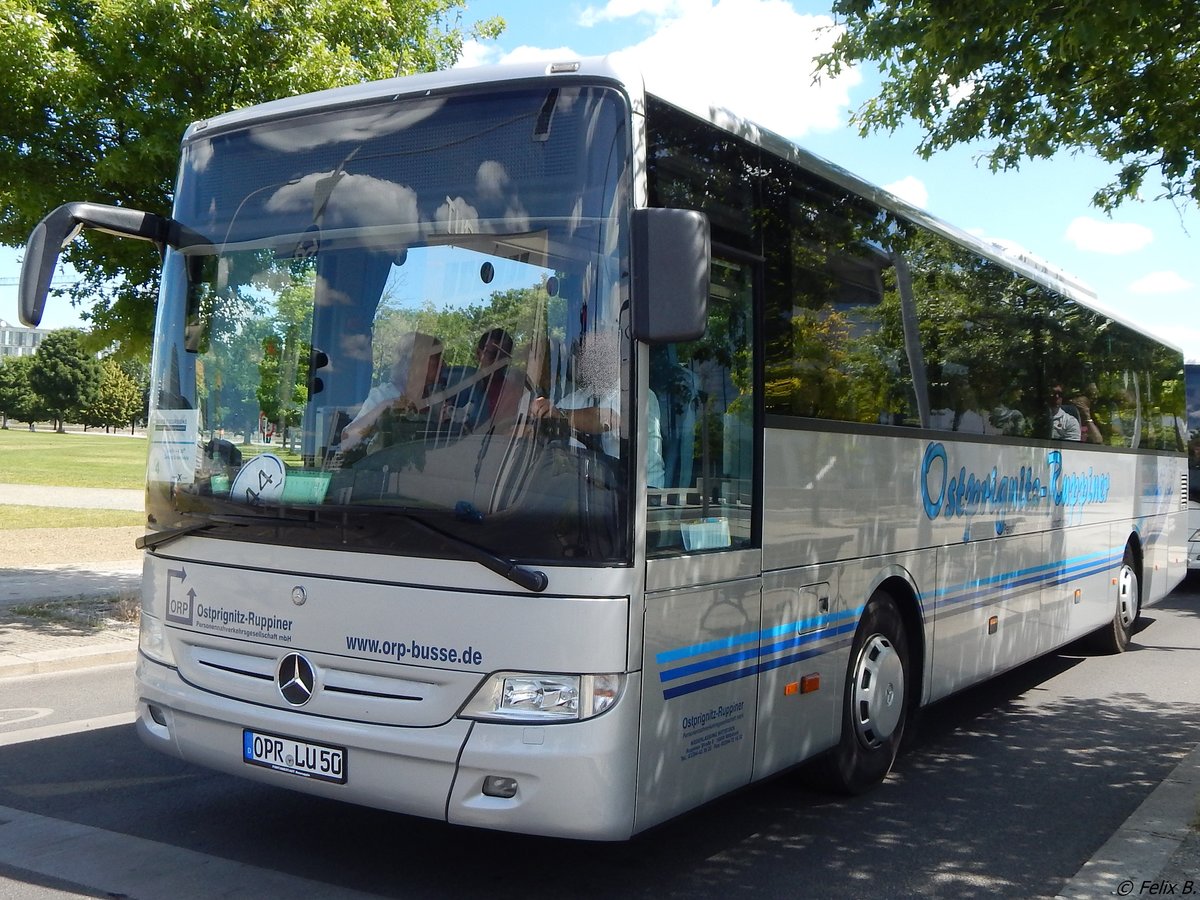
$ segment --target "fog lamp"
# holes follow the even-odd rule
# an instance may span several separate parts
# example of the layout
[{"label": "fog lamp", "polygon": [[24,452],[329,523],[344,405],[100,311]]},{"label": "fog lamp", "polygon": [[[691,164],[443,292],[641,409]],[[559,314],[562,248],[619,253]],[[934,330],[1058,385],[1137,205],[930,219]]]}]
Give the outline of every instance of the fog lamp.
[{"label": "fog lamp", "polygon": [[490,775],[484,778],[482,793],[487,796],[504,799],[512,799],[516,794],[518,785],[516,779],[510,777],[497,775]]}]

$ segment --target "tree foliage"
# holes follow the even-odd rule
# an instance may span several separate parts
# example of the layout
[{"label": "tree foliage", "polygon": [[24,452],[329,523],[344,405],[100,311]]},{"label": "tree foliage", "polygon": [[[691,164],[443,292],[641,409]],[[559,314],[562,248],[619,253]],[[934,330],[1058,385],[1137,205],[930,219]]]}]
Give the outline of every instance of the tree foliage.
[{"label": "tree foliage", "polygon": [[62,329],[49,333],[39,346],[29,370],[29,381],[33,390],[43,398],[46,409],[55,420],[59,430],[63,430],[63,424],[70,418],[79,419],[84,410],[93,405],[97,396],[101,378],[100,363],[86,350],[82,332],[72,329]]},{"label": "tree foliage", "polygon": [[99,362],[100,377],[95,395],[91,403],[79,411],[79,419],[84,425],[109,428],[121,428],[132,425],[142,414],[142,390],[139,382],[129,375],[113,357],[106,357]]},{"label": "tree foliage", "polygon": [[41,397],[32,388],[29,378],[29,371],[33,363],[33,356],[15,356],[5,358],[0,364],[0,421],[6,429],[8,419],[28,423],[31,429],[35,422],[44,420],[48,415]]},{"label": "tree foliage", "polygon": [[[6,123],[0,134],[0,243],[21,247],[35,224],[55,206],[75,199],[125,205],[160,213],[168,213],[180,139],[188,123],[269,99],[369,80],[444,68],[457,60],[465,37],[494,37],[504,25],[499,19],[463,26],[464,0],[201,0],[169,3],[155,0],[0,0],[0,104]],[[91,324],[97,346],[119,341],[127,351],[145,354],[151,334],[159,259],[151,245],[92,235],[72,243],[65,257],[82,278],[69,292]]]},{"label": "tree foliage", "polygon": [[1016,168],[1024,158],[1046,158],[1061,150],[1087,151],[1118,167],[1116,178],[1096,191],[1092,202],[1108,211],[1141,192],[1148,178],[1161,177],[1160,198],[1200,200],[1200,103],[1200,6],[1193,0],[1117,0],[1102,4],[1071,0],[1049,4],[1035,0],[989,0],[949,6],[936,0],[834,0],[833,11],[845,28],[827,53],[817,59],[819,71],[835,75],[848,66],[870,60],[880,67],[881,91],[853,115],[862,132],[894,130],[909,117],[926,131],[917,151],[925,157],[956,144],[980,141],[991,146],[984,155],[993,171]]}]

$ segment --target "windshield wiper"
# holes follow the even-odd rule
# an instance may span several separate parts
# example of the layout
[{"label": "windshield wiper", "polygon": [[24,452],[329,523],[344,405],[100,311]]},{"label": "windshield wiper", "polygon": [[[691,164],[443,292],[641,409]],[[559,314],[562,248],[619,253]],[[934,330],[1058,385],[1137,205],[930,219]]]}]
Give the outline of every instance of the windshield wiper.
[{"label": "windshield wiper", "polygon": [[326,507],[310,517],[296,517],[243,514],[214,514],[205,516],[205,521],[136,538],[135,545],[140,549],[153,549],[179,538],[224,524],[244,526],[251,525],[277,526],[282,525],[297,525],[312,526],[320,524],[321,513],[362,513],[368,511],[402,517],[428,532],[452,544],[463,552],[466,557],[515,584],[535,593],[543,592],[548,585],[548,577],[543,571],[530,569],[457,536],[429,524],[409,510],[393,508],[372,508],[337,506]]},{"label": "windshield wiper", "polygon": [[[177,539],[225,524],[242,526],[260,524],[273,526],[282,525],[313,525],[315,520],[306,517],[302,518],[275,516],[263,516],[247,514],[207,514],[204,521],[141,536],[135,539],[135,548],[153,550]],[[197,515],[194,513],[184,513],[184,515]]]},{"label": "windshield wiper", "polygon": [[387,514],[400,516],[418,526],[424,530],[449,542],[461,550],[466,557],[512,582],[533,592],[540,593],[548,586],[548,577],[544,572],[527,568],[511,560],[490,551],[453,534],[444,531],[426,522],[410,511],[392,508],[387,510]]},{"label": "windshield wiper", "polygon": [[135,539],[135,548],[140,549],[154,550],[160,546],[185,536],[212,528],[215,523],[209,522],[201,522],[173,529],[169,529],[141,536]]}]

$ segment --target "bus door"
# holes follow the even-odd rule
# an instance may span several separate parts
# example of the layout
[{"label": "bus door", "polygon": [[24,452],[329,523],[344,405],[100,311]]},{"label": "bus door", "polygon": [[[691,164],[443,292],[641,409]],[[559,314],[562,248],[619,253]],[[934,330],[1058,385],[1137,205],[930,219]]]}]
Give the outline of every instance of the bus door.
[{"label": "bus door", "polygon": [[[637,831],[750,781],[753,771],[761,625],[761,583],[761,403],[754,296],[759,280],[759,261],[714,246],[707,332],[699,341],[650,347],[647,402],[646,588]],[[661,459],[654,458],[658,446],[653,434],[656,418],[661,440]]]}]

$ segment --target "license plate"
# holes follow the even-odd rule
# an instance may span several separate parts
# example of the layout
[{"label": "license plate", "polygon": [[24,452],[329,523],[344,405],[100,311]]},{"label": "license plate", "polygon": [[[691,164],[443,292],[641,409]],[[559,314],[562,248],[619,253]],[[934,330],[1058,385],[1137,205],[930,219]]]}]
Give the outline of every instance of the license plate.
[{"label": "license plate", "polygon": [[341,747],[304,741],[288,737],[243,729],[243,758],[245,763],[308,778],[340,784],[346,783],[346,750]]}]

